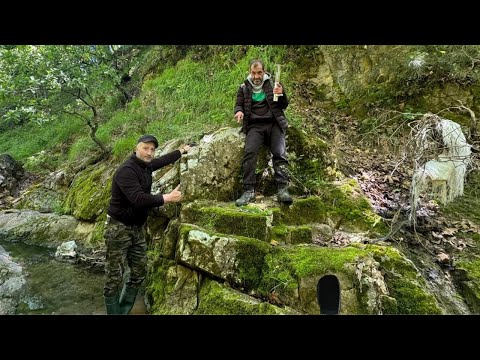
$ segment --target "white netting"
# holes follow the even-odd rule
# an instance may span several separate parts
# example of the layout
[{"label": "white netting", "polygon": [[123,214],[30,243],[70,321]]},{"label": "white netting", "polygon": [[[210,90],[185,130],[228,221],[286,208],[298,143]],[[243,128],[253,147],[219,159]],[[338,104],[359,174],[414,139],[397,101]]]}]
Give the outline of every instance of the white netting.
[{"label": "white netting", "polygon": [[440,147],[437,147],[440,151],[436,158],[428,161],[417,169],[413,175],[411,187],[411,204],[410,221],[415,222],[417,208],[420,195],[427,192],[444,204],[452,201],[455,197],[463,195],[466,172],[471,160],[471,146],[467,142],[459,124],[447,119],[444,119],[432,114],[427,114],[423,117],[426,120],[416,136],[417,149],[419,153],[417,158],[420,159],[425,151],[431,147],[432,140],[435,140],[437,134],[442,138],[435,141],[442,143]]}]

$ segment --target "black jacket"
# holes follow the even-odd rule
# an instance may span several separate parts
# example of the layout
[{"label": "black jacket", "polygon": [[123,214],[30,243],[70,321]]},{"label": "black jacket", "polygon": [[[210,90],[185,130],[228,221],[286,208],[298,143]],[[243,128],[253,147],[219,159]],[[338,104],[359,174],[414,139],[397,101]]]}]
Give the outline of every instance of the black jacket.
[{"label": "black jacket", "polygon": [[152,183],[152,172],[177,161],[181,156],[181,152],[177,150],[155,159],[148,164],[137,158],[135,153],[117,169],[113,177],[111,193],[111,199],[107,214],[126,225],[135,225],[140,226],[144,224],[147,218],[149,208],[161,206],[165,203],[161,194],[155,195],[150,194]]},{"label": "black jacket", "polygon": [[[284,88],[283,96],[278,97],[278,102],[273,102],[273,90],[271,82],[268,80],[263,83],[263,89],[265,92],[267,102],[273,114],[281,129],[285,131],[288,126],[288,122],[284,112],[288,105],[288,98]],[[241,110],[244,114],[242,130],[246,134],[251,113],[252,99],[252,92],[253,88],[251,84],[247,79],[238,89],[236,102],[234,110],[234,114]]]}]

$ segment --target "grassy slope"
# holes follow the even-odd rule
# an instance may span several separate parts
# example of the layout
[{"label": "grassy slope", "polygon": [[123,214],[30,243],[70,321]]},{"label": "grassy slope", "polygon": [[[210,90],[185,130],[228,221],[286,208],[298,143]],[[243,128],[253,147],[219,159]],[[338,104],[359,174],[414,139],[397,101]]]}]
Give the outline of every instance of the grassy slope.
[{"label": "grassy slope", "polygon": [[[112,147],[114,157],[121,161],[133,148],[136,140],[142,133],[151,133],[156,135],[161,143],[177,137],[193,139],[222,126],[235,126],[233,119],[233,109],[237,88],[248,74],[248,62],[255,57],[265,60],[267,71],[274,68],[274,63],[281,63],[284,52],[284,46],[261,46],[247,47],[247,52],[243,53],[245,47],[235,46],[223,46],[210,52],[208,60],[196,60],[196,53],[190,52],[184,59],[144,82],[139,95],[123,109],[107,114],[106,119],[99,127],[97,134],[100,140]],[[45,167],[54,168],[65,162],[75,162],[91,155],[96,150],[96,146],[88,135],[87,128],[80,120],[64,118],[41,125],[30,125],[0,134],[0,153],[6,152],[24,163],[29,170],[38,171]],[[284,83],[288,86],[289,77],[287,64],[282,71]],[[49,156],[37,154],[43,149]],[[36,154],[35,159],[29,157]]]}]

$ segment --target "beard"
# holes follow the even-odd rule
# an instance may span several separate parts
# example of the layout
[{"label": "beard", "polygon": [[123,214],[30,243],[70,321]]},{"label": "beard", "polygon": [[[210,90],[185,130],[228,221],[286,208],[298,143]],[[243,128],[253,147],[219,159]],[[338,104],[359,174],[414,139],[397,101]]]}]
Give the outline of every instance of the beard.
[{"label": "beard", "polygon": [[149,164],[153,159],[153,157],[151,158],[149,158],[145,156],[143,156],[137,153],[136,155],[138,159],[139,159],[145,163]]}]

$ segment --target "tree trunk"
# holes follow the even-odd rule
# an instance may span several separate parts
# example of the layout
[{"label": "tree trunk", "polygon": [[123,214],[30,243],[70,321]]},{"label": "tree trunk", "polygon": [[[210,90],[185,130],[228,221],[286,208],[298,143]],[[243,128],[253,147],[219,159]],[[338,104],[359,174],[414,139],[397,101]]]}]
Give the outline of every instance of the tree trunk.
[{"label": "tree trunk", "polygon": [[101,148],[104,157],[105,157],[109,154],[110,150],[96,137],[96,132],[98,128],[98,116],[95,108],[91,108],[94,114],[92,118],[88,121],[87,122],[88,127],[89,125],[90,131],[90,136],[95,143]]}]

